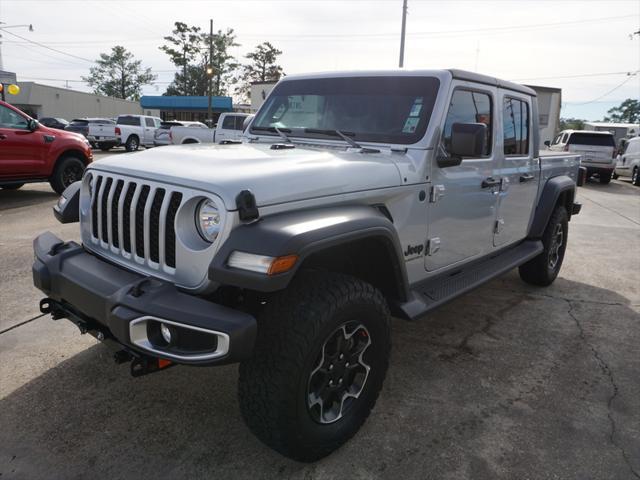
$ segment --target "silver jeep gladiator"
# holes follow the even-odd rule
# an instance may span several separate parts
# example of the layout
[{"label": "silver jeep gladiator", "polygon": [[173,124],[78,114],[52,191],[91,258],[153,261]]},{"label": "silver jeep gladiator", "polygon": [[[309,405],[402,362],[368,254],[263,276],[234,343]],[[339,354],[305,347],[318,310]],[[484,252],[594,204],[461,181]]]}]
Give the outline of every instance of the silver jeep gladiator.
[{"label": "silver jeep gladiator", "polygon": [[116,346],[116,362],[130,362],[132,374],[137,376],[177,365],[215,365],[239,362],[239,403],[246,424],[264,443],[292,459],[311,462],[329,454],[355,434],[372,410],[385,378],[391,346],[390,316],[415,320],[440,305],[517,266],[524,282],[543,286],[551,284],[559,273],[567,245],[568,222],[581,208],[575,201],[576,187],[584,178],[579,156],[567,154],[539,155],[537,96],[530,88],[486,76],[457,70],[351,72],[287,77],[278,83],[248,127],[244,143],[170,147],[108,158],[90,165],[81,179],[66,190],[53,210],[60,222],[80,222],[82,244],[63,241],[47,232],[35,239],[34,283],[48,296],[41,301],[42,312],[73,321],[81,331]]}]

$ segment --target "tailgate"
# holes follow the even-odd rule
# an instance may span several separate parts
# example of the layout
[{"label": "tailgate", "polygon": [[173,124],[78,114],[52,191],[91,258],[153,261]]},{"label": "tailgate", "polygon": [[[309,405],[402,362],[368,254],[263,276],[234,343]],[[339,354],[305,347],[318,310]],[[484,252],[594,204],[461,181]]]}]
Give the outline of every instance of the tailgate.
[{"label": "tailgate", "polygon": [[613,163],[614,159],[613,157],[614,149],[615,148],[607,146],[585,145],[569,145],[569,152],[580,154],[582,157],[582,162],[589,163]]}]

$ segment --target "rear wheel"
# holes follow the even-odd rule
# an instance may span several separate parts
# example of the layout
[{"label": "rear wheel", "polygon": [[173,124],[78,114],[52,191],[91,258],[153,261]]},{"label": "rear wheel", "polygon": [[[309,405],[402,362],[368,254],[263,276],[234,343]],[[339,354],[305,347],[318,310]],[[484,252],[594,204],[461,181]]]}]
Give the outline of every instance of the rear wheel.
[{"label": "rear wheel", "polygon": [[610,171],[608,172],[601,172],[599,175],[599,180],[601,184],[609,184],[612,178],[612,172]]},{"label": "rear wheel", "polygon": [[544,286],[550,285],[556,278],[560,270],[563,261],[567,243],[568,229],[568,215],[566,209],[562,206],[557,206],[553,213],[545,230],[542,239],[544,249],[539,255],[519,267],[519,273],[522,280],[533,285]]},{"label": "rear wheel", "polygon": [[24,183],[16,183],[14,184],[4,185],[0,187],[1,189],[8,190],[15,190],[20,189],[23,185],[24,187]]},{"label": "rear wheel", "polygon": [[315,461],[331,453],[355,434],[367,418],[376,401],[386,373],[390,350],[390,331],[388,307],[380,292],[370,285],[358,279],[339,274],[307,272],[294,280],[288,289],[271,300],[260,317],[254,356],[240,365],[239,396],[242,414],[248,426],[261,441],[282,454],[299,461]]},{"label": "rear wheel", "polygon": [[49,181],[51,186],[56,193],[61,194],[70,185],[76,181],[81,180],[86,166],[82,160],[74,156],[68,156],[58,161],[52,176]]},{"label": "rear wheel", "polygon": [[637,166],[635,166],[632,173],[632,184],[635,186],[640,186],[640,168]]},{"label": "rear wheel", "polygon": [[129,136],[125,144],[125,148],[127,152],[132,152],[138,150],[139,146],[139,139],[136,135],[133,135]]}]

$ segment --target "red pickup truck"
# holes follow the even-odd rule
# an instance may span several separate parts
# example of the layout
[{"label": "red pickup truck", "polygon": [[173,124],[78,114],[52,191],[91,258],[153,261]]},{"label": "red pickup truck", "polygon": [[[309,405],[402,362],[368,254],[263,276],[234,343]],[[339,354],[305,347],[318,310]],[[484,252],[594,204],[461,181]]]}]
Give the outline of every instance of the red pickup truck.
[{"label": "red pickup truck", "polygon": [[53,189],[60,194],[70,184],[81,179],[85,168],[93,159],[90,143],[82,135],[46,127],[6,102],[0,101],[0,189],[17,189],[30,182],[48,181]]}]

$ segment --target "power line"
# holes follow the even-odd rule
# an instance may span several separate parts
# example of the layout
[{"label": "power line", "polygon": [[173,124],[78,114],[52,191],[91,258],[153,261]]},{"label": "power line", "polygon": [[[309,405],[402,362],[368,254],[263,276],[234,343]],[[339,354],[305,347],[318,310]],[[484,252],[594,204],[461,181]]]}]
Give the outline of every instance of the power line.
[{"label": "power line", "polygon": [[628,71],[621,71],[619,72],[591,73],[578,74],[561,76],[543,77],[526,78],[512,79],[512,81],[520,81],[543,80],[548,80],[563,79],[572,78],[595,77],[599,76],[622,75],[628,75],[632,74]]},{"label": "power line", "polygon": [[93,64],[95,60],[91,60],[81,57],[65,52],[35,41],[26,38],[2,28],[0,30],[5,33],[21,39],[27,42],[55,52],[59,54],[65,55],[74,58],[82,60]]},{"label": "power line", "polygon": [[573,104],[576,105],[584,105],[597,102],[599,100],[607,96],[611,93],[615,91],[620,88],[628,82],[635,76],[639,73],[638,72],[638,71],[631,73],[630,73],[628,78],[618,85],[604,94],[600,96],[593,100],[586,102]]}]

